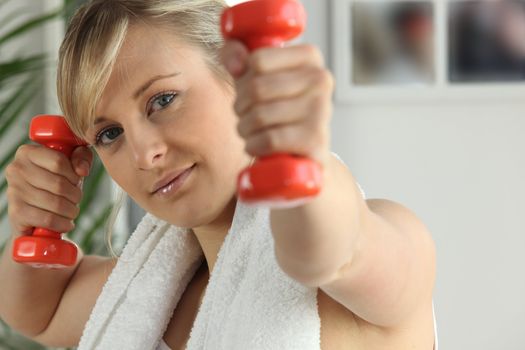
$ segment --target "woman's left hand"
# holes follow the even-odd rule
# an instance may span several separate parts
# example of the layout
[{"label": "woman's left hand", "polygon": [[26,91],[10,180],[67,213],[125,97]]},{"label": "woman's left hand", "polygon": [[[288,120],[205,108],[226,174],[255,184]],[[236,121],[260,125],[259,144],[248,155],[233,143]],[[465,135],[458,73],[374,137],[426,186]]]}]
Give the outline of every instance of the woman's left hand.
[{"label": "woman's left hand", "polygon": [[320,50],[311,45],[302,45],[280,48],[262,48],[250,53],[246,47],[238,41],[231,40],[226,42],[222,52],[222,62],[234,79],[237,94],[234,109],[239,118],[238,129],[239,134],[246,142],[245,150],[248,154],[257,157],[278,153],[286,153],[303,156],[314,160],[324,168],[328,164],[330,157],[330,135],[329,126],[332,110],[331,96],[334,84],[331,73],[325,68]]}]

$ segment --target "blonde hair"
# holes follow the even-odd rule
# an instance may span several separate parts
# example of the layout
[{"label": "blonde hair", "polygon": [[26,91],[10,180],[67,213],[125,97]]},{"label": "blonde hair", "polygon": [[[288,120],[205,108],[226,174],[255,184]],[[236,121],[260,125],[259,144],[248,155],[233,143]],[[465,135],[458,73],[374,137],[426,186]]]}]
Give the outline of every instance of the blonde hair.
[{"label": "blonde hair", "polygon": [[213,72],[226,81],[230,79],[228,74],[219,63],[218,50],[222,44],[222,38],[219,29],[219,18],[226,5],[223,0],[92,0],[79,8],[71,20],[59,52],[57,79],[57,90],[60,106],[71,128],[79,137],[86,138],[86,131],[95,119],[95,108],[107,83],[130,24],[140,23],[171,28],[184,41],[203,50],[205,61]]}]

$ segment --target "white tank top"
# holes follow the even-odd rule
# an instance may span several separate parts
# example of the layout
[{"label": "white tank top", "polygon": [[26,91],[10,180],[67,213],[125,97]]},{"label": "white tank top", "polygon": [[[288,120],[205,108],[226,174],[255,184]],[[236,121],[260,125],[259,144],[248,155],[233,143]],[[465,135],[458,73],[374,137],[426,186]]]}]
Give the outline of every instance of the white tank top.
[{"label": "white tank top", "polygon": [[161,339],[161,341],[158,346],[156,350],[171,350],[168,345],[167,345],[163,339]]},{"label": "white tank top", "polygon": [[[434,350],[439,350],[438,347],[438,346],[437,327],[434,310],[433,309],[434,319],[434,333],[435,337]],[[159,345],[156,350],[171,350],[168,345],[167,345],[163,339],[161,339],[161,341],[159,344]]]}]

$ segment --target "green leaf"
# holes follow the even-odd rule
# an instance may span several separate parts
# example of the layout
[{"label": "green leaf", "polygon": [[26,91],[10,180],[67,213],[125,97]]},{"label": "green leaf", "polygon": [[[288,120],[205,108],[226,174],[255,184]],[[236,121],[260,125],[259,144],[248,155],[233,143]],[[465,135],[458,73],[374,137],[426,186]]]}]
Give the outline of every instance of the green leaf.
[{"label": "green leaf", "polygon": [[[106,173],[104,168],[100,161],[96,157],[95,159],[90,174],[85,180],[83,188],[83,192],[84,196],[80,204],[79,210],[79,214],[76,221],[77,222],[82,218],[88,208],[91,206],[94,201],[97,190],[103,179]],[[70,232],[70,237],[73,239],[79,235],[78,227],[77,225],[74,230]]]},{"label": "green leaf", "polygon": [[0,343],[1,349],[10,350],[21,350],[18,348],[16,348],[12,346],[5,341],[4,341],[1,339],[0,338]]},{"label": "green leaf", "polygon": [[3,204],[5,205],[0,209],[0,221],[4,219],[4,218],[7,214],[8,212],[8,208],[7,204]]},{"label": "green leaf", "polygon": [[13,332],[12,331],[8,325],[0,318],[0,325],[5,332],[6,332],[8,336],[9,335]]},{"label": "green leaf", "polygon": [[2,160],[0,160],[0,169],[4,169],[7,164],[11,161],[15,154],[19,146],[29,141],[28,135],[24,135],[21,139],[18,140],[18,142],[14,143],[10,150],[7,152]]},{"label": "green leaf", "polygon": [[0,195],[4,192],[7,187],[7,181],[5,178],[0,185]]},{"label": "green leaf", "polygon": [[[0,165],[0,169],[2,169],[11,161],[15,154],[19,146],[20,145],[28,141],[27,135],[23,137],[23,138],[19,140],[19,143],[15,144],[1,162]],[[4,195],[3,194],[7,188],[7,180],[4,178],[0,184],[0,195]],[[6,203],[5,207],[0,210],[0,222],[4,217],[7,213],[7,205]]]},{"label": "green leaf", "polygon": [[[4,92],[0,101],[0,139],[4,140],[6,136],[15,129],[16,123],[22,123],[28,120],[28,116],[24,113],[25,107],[31,105],[31,98],[37,86],[42,86],[41,81],[37,81],[41,74],[41,70],[49,65],[49,61],[44,54],[35,54],[21,55],[11,51],[11,55],[0,60],[0,89]],[[7,51],[4,44],[15,41],[32,31],[39,30],[46,23],[63,15],[66,16],[72,13],[77,4],[77,0],[63,0],[64,7],[27,19],[27,12],[23,8],[11,9],[11,3],[16,4],[18,0],[0,0],[0,25],[2,29],[0,36],[0,52]],[[10,329],[8,325],[0,319],[0,350],[41,350],[50,349],[33,342]],[[3,144],[0,153],[0,173],[4,170],[6,165],[12,160],[20,144],[26,143],[28,139],[27,134],[22,137],[17,136],[13,141],[16,143]],[[0,221],[7,217],[7,204],[4,204],[7,185],[6,179],[0,176]],[[92,224],[87,233],[90,237],[85,240],[92,240],[91,245],[95,244],[96,240],[92,239],[96,231],[100,228],[108,214],[103,211]],[[102,168],[102,174],[95,177],[91,191],[95,192],[99,182],[98,176],[104,177]],[[94,202],[94,195],[88,195],[85,191],[88,202]],[[0,242],[0,252],[5,249],[6,242]],[[34,5],[38,1],[29,1],[29,6]],[[84,207],[89,209],[89,205]]]},{"label": "green leaf", "polygon": [[[17,21],[20,17],[20,16],[24,14],[24,9],[18,9],[6,15],[3,15],[1,19],[2,21],[1,25],[5,28],[12,22]],[[9,0],[5,0],[0,2],[0,8],[6,1],[10,1]]]},{"label": "green leaf", "polygon": [[46,66],[46,54],[39,54],[24,58],[17,58],[7,62],[0,63],[0,83],[5,84],[6,81],[11,78],[16,77],[31,71],[40,70]]},{"label": "green leaf", "polygon": [[25,91],[19,95],[16,96],[16,101],[17,103],[15,109],[10,113],[6,113],[6,117],[2,119],[6,119],[0,123],[0,138],[2,138],[4,134],[14,122],[20,119],[21,114],[27,107],[29,102],[34,99],[34,95],[38,89],[37,85],[33,82],[29,82]]},{"label": "green leaf", "polygon": [[85,235],[80,243],[80,245],[85,253],[91,253],[93,249],[93,245],[94,241],[93,237],[96,232],[105,225],[106,222],[112,211],[113,205],[112,203],[107,204],[103,211],[99,214],[93,223],[91,227],[87,230]]},{"label": "green leaf", "polygon": [[0,7],[1,7],[6,4],[9,0],[0,0]]},{"label": "green leaf", "polygon": [[24,91],[26,91],[28,87],[32,85],[34,80],[34,79],[33,75],[31,77],[21,84],[19,88],[6,98],[7,102],[5,102],[3,106],[0,109],[0,122],[4,119],[7,114],[7,112],[17,101],[19,97],[19,96],[23,95]]},{"label": "green leaf", "polygon": [[88,208],[95,196],[97,189],[104,178],[105,170],[102,164],[98,161],[95,161],[93,167],[91,171],[92,174],[88,177],[85,183],[83,188],[84,196],[83,200],[80,206],[80,213],[82,213]]},{"label": "green leaf", "polygon": [[7,243],[7,241],[5,241],[1,243],[0,246],[0,257],[3,254],[5,247]]},{"label": "green leaf", "polygon": [[63,14],[63,8],[31,19],[23,23],[7,33],[0,38],[0,46],[6,42],[26,33],[31,30],[39,27],[43,24]]}]

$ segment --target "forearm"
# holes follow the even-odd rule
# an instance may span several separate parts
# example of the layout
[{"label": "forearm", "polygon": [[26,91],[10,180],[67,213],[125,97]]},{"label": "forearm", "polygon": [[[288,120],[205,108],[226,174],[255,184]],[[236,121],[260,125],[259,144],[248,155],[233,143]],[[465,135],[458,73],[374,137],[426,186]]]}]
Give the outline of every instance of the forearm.
[{"label": "forearm", "polygon": [[38,269],[14,262],[11,258],[12,245],[13,239],[10,239],[0,260],[0,317],[14,329],[28,336],[32,336],[38,334],[44,330],[53,316],[57,306],[70,279],[83,256],[80,251],[76,266],[64,269]]},{"label": "forearm", "polygon": [[430,306],[435,273],[435,249],[429,232],[411,211],[396,203],[385,200],[364,200],[348,169],[337,162],[327,174],[323,193],[312,202],[299,208],[283,210],[273,210],[271,214],[272,230],[274,236],[276,257],[283,271],[304,285],[320,288],[331,297],[360,317],[374,324],[384,326],[401,325],[417,308]]},{"label": "forearm", "polygon": [[326,283],[335,278],[338,271],[350,261],[359,244],[360,234],[360,226],[363,219],[363,215],[367,215],[368,209],[359,189],[350,171],[341,163],[335,157],[331,156],[329,163],[324,172],[324,183],[320,195],[306,205],[290,209],[276,209],[271,211],[271,223],[275,241],[276,256],[282,269],[288,274],[302,283],[311,286],[318,286]]}]

